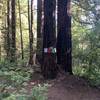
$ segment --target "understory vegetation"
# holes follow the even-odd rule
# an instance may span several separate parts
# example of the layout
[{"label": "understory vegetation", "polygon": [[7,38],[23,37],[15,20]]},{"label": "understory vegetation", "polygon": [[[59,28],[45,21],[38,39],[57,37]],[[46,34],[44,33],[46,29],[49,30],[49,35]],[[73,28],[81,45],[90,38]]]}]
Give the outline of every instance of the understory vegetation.
[{"label": "understory vegetation", "polygon": [[[73,33],[73,70],[76,75],[82,76],[86,78],[90,83],[93,86],[100,86],[100,28],[99,30],[100,25],[100,21],[99,17],[100,13],[98,12],[99,10],[98,6],[99,4],[99,0],[97,3],[93,1],[90,2],[85,0],[81,2],[80,3],[75,0],[73,4],[73,8],[72,7],[73,15],[73,29],[72,27]],[[74,4],[80,5],[77,7],[78,6],[74,6]]]},{"label": "understory vegetation", "polygon": [[[32,90],[28,90],[24,88],[27,87],[28,83],[30,80],[32,76],[33,71],[32,68],[31,68],[24,66],[18,66],[17,63],[12,63],[12,64],[7,61],[3,61],[1,62],[0,63],[0,100],[45,100],[47,99],[45,95],[47,91],[47,89],[49,85],[47,84],[41,84],[43,85],[39,84],[35,85],[32,87],[31,86]],[[30,92],[29,96],[28,93],[28,92]],[[34,81],[33,84],[35,84]]]}]

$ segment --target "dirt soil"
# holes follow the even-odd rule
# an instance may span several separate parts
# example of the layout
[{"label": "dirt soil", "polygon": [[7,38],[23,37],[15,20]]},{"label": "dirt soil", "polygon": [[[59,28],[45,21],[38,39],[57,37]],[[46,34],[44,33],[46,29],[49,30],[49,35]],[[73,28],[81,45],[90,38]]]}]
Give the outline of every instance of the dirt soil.
[{"label": "dirt soil", "polygon": [[48,100],[100,100],[100,90],[96,88],[90,87],[88,84],[88,82],[82,78],[80,78],[76,76],[65,75],[67,76],[63,76],[57,79],[50,82],[52,85],[53,86],[49,87],[48,94]]}]

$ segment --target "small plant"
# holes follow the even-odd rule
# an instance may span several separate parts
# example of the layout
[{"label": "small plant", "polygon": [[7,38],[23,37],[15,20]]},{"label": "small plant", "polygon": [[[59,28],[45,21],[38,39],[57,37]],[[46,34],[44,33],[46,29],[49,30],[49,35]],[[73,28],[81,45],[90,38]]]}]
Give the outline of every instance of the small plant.
[{"label": "small plant", "polygon": [[34,87],[32,91],[32,96],[33,96],[35,100],[47,100],[47,96],[46,95],[48,86],[50,86],[48,84],[44,84],[43,86],[39,84],[39,85]]},{"label": "small plant", "polygon": [[46,96],[48,86],[50,85],[46,84],[42,85],[39,84],[38,86],[34,86],[32,90],[32,94],[31,95],[23,94],[13,94],[9,95],[11,94],[6,94],[6,93],[2,95],[0,95],[0,100],[47,100],[47,94]]}]

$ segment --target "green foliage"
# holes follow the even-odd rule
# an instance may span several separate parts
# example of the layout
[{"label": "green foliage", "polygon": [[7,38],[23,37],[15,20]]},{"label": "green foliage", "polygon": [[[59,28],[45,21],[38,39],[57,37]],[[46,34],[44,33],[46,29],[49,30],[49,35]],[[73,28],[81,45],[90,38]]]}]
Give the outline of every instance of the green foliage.
[{"label": "green foliage", "polygon": [[0,98],[3,100],[47,100],[47,96],[46,95],[48,84],[46,84],[42,85],[34,86],[32,90],[32,94],[31,95],[21,94],[13,94],[9,95],[11,94],[6,94],[6,93],[1,96],[0,94]]},{"label": "green foliage", "polygon": [[34,87],[32,91],[32,94],[35,100],[47,100],[47,96],[46,95],[48,84],[44,84],[44,86],[39,85]]},{"label": "green foliage", "polygon": [[[100,21],[99,19],[100,13],[97,13],[99,10],[96,8],[97,6],[98,5],[89,0],[84,2],[84,1],[73,0],[74,3],[75,1],[75,5],[73,2],[73,9],[72,7],[73,13],[73,25],[72,29],[73,35],[73,70],[76,75],[82,76],[86,77],[89,81],[91,85],[98,86],[100,86],[100,28]],[[88,3],[88,7],[87,5]]]},{"label": "green foliage", "polygon": [[10,86],[8,85],[17,86],[23,85],[22,84],[23,82],[27,82],[29,80],[32,73],[31,69],[18,66],[16,63],[10,63],[6,61],[2,61],[1,63],[0,61],[0,80],[2,80],[0,83],[3,84]]},{"label": "green foliage", "polygon": [[6,98],[10,96],[10,94],[8,93],[0,93],[0,100],[3,100],[3,98]]},{"label": "green foliage", "polygon": [[95,66],[91,66],[86,72],[84,75],[87,79],[88,78],[89,81],[92,86],[100,86],[100,68],[99,68]]},{"label": "green foliage", "polygon": [[18,95],[20,94],[16,95],[13,94],[8,97],[2,100],[35,100],[31,98],[33,97],[31,97],[26,95]]},{"label": "green foliage", "polygon": [[75,66],[77,67],[74,66],[73,70],[74,74],[78,76],[82,76],[86,73],[86,69],[78,66],[79,67]]},{"label": "green foliage", "polygon": [[[11,63],[8,61],[1,61],[0,64],[0,100],[47,100],[47,96],[46,95],[48,85],[46,84],[42,85],[34,86],[30,95],[26,95],[28,94],[26,92],[28,91],[24,88],[22,88],[30,79],[32,72],[33,74],[32,69],[26,67],[22,67],[20,66],[24,63],[22,62],[23,63],[19,62],[18,64],[16,63]],[[9,91],[9,89],[11,90],[15,89],[16,91],[15,93],[9,93],[11,92],[7,91],[7,88]],[[17,89],[21,89],[20,90],[17,91]],[[19,95],[18,91],[21,93]]]}]

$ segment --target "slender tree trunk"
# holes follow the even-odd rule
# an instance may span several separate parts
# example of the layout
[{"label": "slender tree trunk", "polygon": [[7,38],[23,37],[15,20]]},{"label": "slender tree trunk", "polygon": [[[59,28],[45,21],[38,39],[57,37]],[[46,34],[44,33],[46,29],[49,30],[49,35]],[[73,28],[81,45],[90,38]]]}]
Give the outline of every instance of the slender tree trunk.
[{"label": "slender tree trunk", "polygon": [[58,30],[57,45],[57,60],[58,64],[62,65],[62,69],[66,72],[70,72],[68,73],[72,74],[72,48],[71,33],[71,23],[70,8],[70,0],[58,0]]},{"label": "slender tree trunk", "polygon": [[7,3],[7,42],[6,40],[7,44],[7,51],[6,49],[7,55],[7,59],[11,58],[10,51],[10,0],[8,0]]},{"label": "slender tree trunk", "polygon": [[15,0],[11,0],[11,36],[12,34],[11,39],[11,62],[15,62],[16,60],[16,20],[15,7],[16,3]]},{"label": "slender tree trunk", "polygon": [[29,65],[33,65],[33,30],[32,32],[33,24],[33,0],[31,0],[31,6],[30,4],[30,0],[28,0],[28,15],[29,29],[29,42],[30,48],[30,52]]},{"label": "slender tree trunk", "polygon": [[1,43],[0,45],[0,62],[1,60]]},{"label": "slender tree trunk", "polygon": [[[54,50],[56,43],[56,34],[55,29],[56,31],[55,26],[56,26],[55,23],[55,14],[56,4],[56,0],[44,0],[44,20],[43,35],[43,64],[41,68],[43,75],[45,78],[55,78],[57,74],[57,69],[56,58],[56,54],[55,52],[53,53],[49,51],[49,50],[51,46]],[[45,51],[47,48],[47,52]]]},{"label": "slender tree trunk", "polygon": [[20,33],[21,45],[21,49],[22,59],[24,59],[24,55],[23,46],[23,41],[22,28],[22,24],[21,15],[20,2],[19,0],[18,1],[19,12],[19,16],[20,26]]}]

